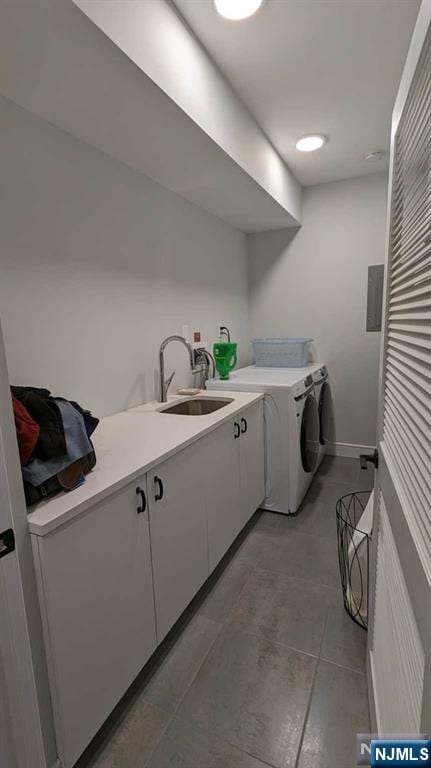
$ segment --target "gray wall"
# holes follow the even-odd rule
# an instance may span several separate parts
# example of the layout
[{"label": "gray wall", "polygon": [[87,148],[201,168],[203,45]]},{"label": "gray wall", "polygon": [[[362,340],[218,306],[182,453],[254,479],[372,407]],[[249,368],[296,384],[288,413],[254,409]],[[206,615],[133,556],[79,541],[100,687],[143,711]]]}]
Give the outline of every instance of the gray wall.
[{"label": "gray wall", "polygon": [[[183,323],[202,333],[202,338],[212,345],[218,322],[228,325],[239,345],[242,362],[248,362],[249,336],[246,236],[126,166],[0,98],[2,137],[0,148],[1,181],[0,230],[0,310],[11,382],[46,386],[57,393],[76,398],[102,416],[154,398],[158,345],[168,334],[181,333]],[[167,351],[167,374],[175,367],[177,374],[172,387],[191,382],[184,348],[174,344]]]},{"label": "gray wall", "polygon": [[369,445],[375,444],[380,333],[366,333],[367,265],[383,263],[385,250],[387,187],[387,175],[379,174],[374,176],[355,179],[307,188],[304,195],[303,226],[301,230],[282,230],[249,236],[251,329],[253,337],[266,336],[309,336],[315,339],[312,349],[314,359],[328,364],[331,377],[334,403],[334,443]]}]

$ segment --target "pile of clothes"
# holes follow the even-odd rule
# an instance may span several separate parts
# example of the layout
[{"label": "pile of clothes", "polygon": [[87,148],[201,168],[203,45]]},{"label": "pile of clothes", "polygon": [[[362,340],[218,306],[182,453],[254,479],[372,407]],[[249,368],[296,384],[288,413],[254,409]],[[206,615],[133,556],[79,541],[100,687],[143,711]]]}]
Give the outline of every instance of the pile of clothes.
[{"label": "pile of clothes", "polygon": [[72,490],[85,482],[85,477],[95,465],[97,459],[90,438],[100,421],[87,411],[76,402],[60,397],[53,397],[48,389],[12,386],[11,391],[26,501],[30,505],[64,490]]}]

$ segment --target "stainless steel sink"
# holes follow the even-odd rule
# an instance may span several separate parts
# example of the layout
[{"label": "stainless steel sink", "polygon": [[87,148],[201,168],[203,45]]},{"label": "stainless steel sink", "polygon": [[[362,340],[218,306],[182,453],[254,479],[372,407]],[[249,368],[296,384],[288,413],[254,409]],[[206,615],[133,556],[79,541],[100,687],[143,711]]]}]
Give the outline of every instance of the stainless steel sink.
[{"label": "stainless steel sink", "polygon": [[214,399],[198,397],[193,397],[195,398],[180,401],[169,406],[159,410],[159,413],[164,414],[169,414],[193,416],[198,416],[210,414],[220,409],[233,402],[233,398],[220,398]]}]

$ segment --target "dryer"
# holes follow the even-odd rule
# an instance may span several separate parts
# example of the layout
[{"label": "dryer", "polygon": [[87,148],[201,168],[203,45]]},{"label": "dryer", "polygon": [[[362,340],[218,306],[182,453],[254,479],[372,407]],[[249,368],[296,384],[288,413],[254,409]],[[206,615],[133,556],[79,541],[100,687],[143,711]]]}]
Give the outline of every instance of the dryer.
[{"label": "dryer", "polygon": [[312,372],[315,389],[315,394],[318,407],[319,417],[319,450],[316,470],[319,467],[327,451],[327,446],[330,439],[332,419],[332,399],[328,373],[326,366],[319,364],[318,368]]},{"label": "dryer", "polygon": [[304,369],[272,368],[260,368],[253,365],[230,373],[230,380],[210,379],[207,383],[208,390],[259,391],[265,394],[264,406],[265,422],[265,472],[266,496],[261,508],[286,514],[296,512],[310,484],[317,465],[319,450],[319,416],[312,374]]},{"label": "dryer", "polygon": [[315,390],[315,395],[318,407],[319,417],[319,436],[318,457],[316,467],[316,471],[321,463],[327,451],[327,447],[330,441],[332,422],[332,398],[327,367],[324,363],[313,363],[303,367],[304,374],[312,374]]}]

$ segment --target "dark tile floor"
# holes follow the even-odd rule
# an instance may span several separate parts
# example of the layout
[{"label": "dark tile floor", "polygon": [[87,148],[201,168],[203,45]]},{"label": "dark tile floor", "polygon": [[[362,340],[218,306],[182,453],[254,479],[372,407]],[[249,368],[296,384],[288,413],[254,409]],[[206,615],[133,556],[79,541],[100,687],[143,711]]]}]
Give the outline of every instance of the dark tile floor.
[{"label": "dark tile floor", "polygon": [[360,472],[356,460],[326,457],[297,515],[288,517],[259,511],[204,589],[158,651],[156,655],[79,764],[93,768],[265,768],[354,768],[355,733],[369,730],[365,667],[366,633],[354,624],[343,610],[338,580],[335,517],[335,501],[343,494],[372,487],[372,472]]}]

